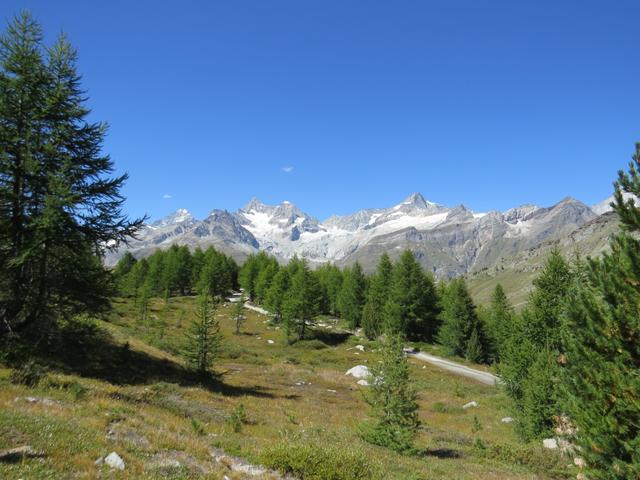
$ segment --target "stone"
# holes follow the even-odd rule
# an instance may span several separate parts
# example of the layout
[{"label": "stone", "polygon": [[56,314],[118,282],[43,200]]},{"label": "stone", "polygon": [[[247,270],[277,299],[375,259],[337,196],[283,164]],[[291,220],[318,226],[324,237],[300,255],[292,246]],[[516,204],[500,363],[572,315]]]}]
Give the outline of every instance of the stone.
[{"label": "stone", "polygon": [[543,447],[549,449],[557,449],[558,447],[558,443],[556,439],[554,438],[545,438],[547,439],[543,439]]},{"label": "stone", "polygon": [[502,424],[503,423],[511,423],[515,420],[511,417],[505,417],[501,419]]},{"label": "stone", "polygon": [[369,382],[368,381],[364,379],[361,379],[357,381],[357,384],[363,386],[369,386]]},{"label": "stone", "polygon": [[125,463],[121,457],[115,452],[111,452],[104,460],[105,464],[114,469],[123,470],[125,469]]},{"label": "stone", "polygon": [[359,351],[364,352],[365,348],[363,345],[356,345],[354,348]]},{"label": "stone", "polygon": [[469,402],[462,407],[463,409],[476,408],[478,407],[478,403],[476,401],[473,401]]},{"label": "stone", "polygon": [[576,457],[573,459],[574,465],[575,465],[580,468],[584,468],[586,465],[586,463],[584,459],[580,457]]},{"label": "stone", "polygon": [[346,371],[345,375],[350,375],[356,378],[365,378],[369,376],[370,374],[369,368],[363,365],[358,365]]},{"label": "stone", "polygon": [[267,343],[269,344],[273,344],[275,343],[274,340],[269,339],[268,341],[267,339]]}]

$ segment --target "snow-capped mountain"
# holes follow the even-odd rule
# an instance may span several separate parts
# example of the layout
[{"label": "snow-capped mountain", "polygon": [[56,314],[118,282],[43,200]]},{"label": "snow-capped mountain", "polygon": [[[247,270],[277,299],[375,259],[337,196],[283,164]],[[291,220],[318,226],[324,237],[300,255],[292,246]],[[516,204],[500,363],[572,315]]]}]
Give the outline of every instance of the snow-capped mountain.
[{"label": "snow-capped mountain", "polygon": [[414,193],[396,205],[385,209],[367,209],[343,216],[333,216],[322,223],[287,201],[274,205],[267,205],[254,198],[244,207],[233,213],[216,209],[204,220],[198,221],[186,210],[182,209],[143,228],[136,239],[132,239],[128,246],[110,254],[105,261],[112,265],[127,248],[137,256],[147,255],[157,248],[167,248],[173,244],[187,245],[192,248],[214,246],[239,260],[254,252],[265,250],[285,262],[295,254],[317,264],[329,261],[343,266],[359,260],[367,270],[373,269],[383,251],[394,257],[406,248],[412,249],[425,267],[442,276],[449,276],[494,265],[501,258],[535,246],[546,240],[565,236],[598,216],[598,209],[592,209],[575,199],[567,198],[549,208],[526,204],[503,212],[494,211],[483,213],[474,212],[464,206],[448,207],[428,201],[419,193]]}]

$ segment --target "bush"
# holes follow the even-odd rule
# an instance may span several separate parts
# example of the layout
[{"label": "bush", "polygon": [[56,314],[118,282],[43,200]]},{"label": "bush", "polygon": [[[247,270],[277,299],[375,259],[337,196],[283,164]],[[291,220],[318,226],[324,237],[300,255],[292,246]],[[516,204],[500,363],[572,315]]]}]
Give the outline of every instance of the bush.
[{"label": "bush", "polygon": [[365,453],[355,450],[340,449],[335,447],[327,447],[315,444],[283,443],[279,445],[270,447],[262,451],[260,458],[261,463],[286,475],[291,475],[304,480],[368,480],[380,478],[379,468],[371,462]]},{"label": "bush", "polygon": [[489,458],[499,460],[509,464],[517,464],[524,465],[536,473],[563,476],[569,473],[566,468],[567,460],[561,454],[544,449],[540,446],[531,444],[522,445],[496,444],[482,449],[482,453]]},{"label": "bush", "polygon": [[74,380],[68,384],[67,388],[75,401],[79,400],[85,397],[88,389],[76,380]]},{"label": "bush", "polygon": [[31,387],[37,386],[42,379],[46,376],[47,370],[44,366],[32,360],[31,360],[11,372],[10,381],[15,384],[25,385]]},{"label": "bush", "polygon": [[234,410],[229,418],[229,422],[232,427],[234,432],[237,433],[241,432],[243,424],[247,423],[247,417],[246,410],[243,404],[239,404]]}]

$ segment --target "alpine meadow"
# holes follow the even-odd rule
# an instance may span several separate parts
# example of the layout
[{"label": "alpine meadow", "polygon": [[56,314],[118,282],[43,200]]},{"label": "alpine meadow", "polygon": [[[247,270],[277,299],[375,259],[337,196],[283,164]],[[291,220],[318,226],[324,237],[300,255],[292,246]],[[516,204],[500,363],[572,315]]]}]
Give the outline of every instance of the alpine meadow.
[{"label": "alpine meadow", "polygon": [[116,478],[120,479],[331,480],[524,479],[640,480],[640,142],[634,114],[640,106],[632,63],[638,8],[633,2],[494,2],[304,2],[63,2],[11,0],[0,8],[4,22],[0,42],[0,479]]}]

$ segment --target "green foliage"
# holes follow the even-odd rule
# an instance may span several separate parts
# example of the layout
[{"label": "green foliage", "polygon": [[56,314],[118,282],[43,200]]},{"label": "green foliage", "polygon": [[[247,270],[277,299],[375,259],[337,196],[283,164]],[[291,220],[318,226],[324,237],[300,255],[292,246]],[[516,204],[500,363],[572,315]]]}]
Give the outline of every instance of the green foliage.
[{"label": "green foliage", "polygon": [[316,278],[310,270],[305,260],[294,263],[295,273],[292,274],[290,287],[286,294],[286,298],[283,303],[283,308],[284,333],[287,341],[291,341],[291,335],[294,334],[294,340],[299,340],[304,339],[307,325],[312,322],[319,309],[318,303],[320,286]]},{"label": "green foliage", "polygon": [[273,278],[268,290],[267,291],[264,303],[267,309],[274,314],[274,321],[279,322],[282,318],[283,309],[286,292],[288,291],[290,283],[290,275],[288,269],[282,267]]},{"label": "green foliage", "polygon": [[515,316],[513,308],[509,302],[501,284],[498,284],[493,291],[488,309],[486,308],[484,317],[489,336],[493,343],[491,350],[495,361],[499,361],[502,351],[505,347],[511,331]]},{"label": "green foliage", "polygon": [[393,277],[393,266],[388,255],[385,253],[381,256],[376,273],[370,280],[362,315],[362,322],[363,332],[368,339],[375,339],[383,332],[384,324],[384,309],[389,297],[390,288]]},{"label": "green foliage", "polygon": [[187,336],[187,342],[184,351],[184,355],[188,363],[193,370],[202,375],[206,375],[210,371],[215,359],[219,355],[221,340],[221,336],[219,323],[215,315],[217,304],[209,295],[204,294],[199,296],[196,317],[193,321]]},{"label": "green foliage", "polygon": [[498,369],[507,392],[514,401],[520,434],[526,439],[540,438],[550,434],[554,425],[554,418],[562,414],[562,409],[559,403],[559,370],[558,359],[563,357],[563,340],[569,333],[566,326],[565,313],[568,297],[575,274],[557,249],[550,254],[541,272],[534,282],[534,287],[527,308],[515,319],[502,347],[500,364]]},{"label": "green foliage", "polygon": [[327,263],[317,269],[316,273],[322,292],[322,300],[320,308],[323,313],[336,316],[339,314],[338,303],[339,294],[343,283],[343,274],[337,266]]},{"label": "green foliage", "polygon": [[487,361],[488,353],[490,348],[484,325],[476,313],[476,308],[467,289],[464,278],[453,279],[443,291],[440,316],[442,323],[438,336],[438,341],[454,355],[463,356],[469,360],[474,362]]},{"label": "green foliage", "polygon": [[291,475],[302,480],[374,480],[380,478],[379,468],[371,460],[370,456],[356,449],[349,449],[342,446],[334,447],[320,444],[279,442],[277,444],[262,451],[260,455],[260,462],[267,467],[278,471],[286,475]]},{"label": "green foliage", "polygon": [[247,423],[247,418],[246,409],[242,403],[235,407],[233,411],[229,417],[229,422],[232,428],[235,433],[240,433],[242,430],[243,424]]},{"label": "green foliage", "polygon": [[11,372],[10,379],[11,383],[25,385],[29,387],[36,387],[47,374],[48,369],[44,366],[33,360],[29,360],[21,366],[15,369]]},{"label": "green foliage", "polygon": [[81,399],[85,398],[88,390],[83,384],[76,380],[74,380],[67,385],[67,389],[70,393],[72,397],[75,401],[81,400]]},{"label": "green foliage", "polygon": [[361,425],[360,432],[363,439],[374,444],[390,448],[399,452],[409,452],[412,448],[413,440],[420,425],[416,392],[411,383],[408,363],[403,350],[403,343],[401,337],[397,335],[387,335],[382,344],[382,363],[371,368],[370,385],[369,390],[365,395],[365,399],[372,408],[372,412],[375,419],[374,423],[367,422]]},{"label": "green foliage", "polygon": [[566,364],[563,370],[563,408],[576,428],[574,441],[581,447],[580,454],[588,464],[584,475],[591,479],[619,480],[640,477],[640,339],[640,243],[637,234],[640,230],[640,210],[631,200],[624,201],[623,192],[640,195],[640,144],[636,144],[635,154],[627,172],[620,171],[616,187],[614,208],[620,217],[620,232],[610,242],[611,252],[581,267],[567,305],[568,331],[566,346]]},{"label": "green foliage", "polygon": [[200,422],[197,418],[191,417],[190,420],[191,425],[193,430],[196,434],[200,436],[204,436],[206,433],[204,426],[201,421]]},{"label": "green foliage", "polygon": [[108,156],[100,153],[106,133],[105,123],[88,123],[89,109],[84,105],[87,97],[80,85],[80,77],[76,70],[77,54],[62,34],[51,46],[44,46],[41,26],[25,11],[13,20],[0,40],[0,207],[0,300],[1,328],[21,330],[31,326],[40,336],[60,318],[84,311],[101,311],[107,308],[112,285],[98,255],[109,246],[116,245],[138,229],[143,219],[131,221],[120,210],[124,199],[120,192],[127,176],[111,177],[115,167]]},{"label": "green foliage", "polygon": [[389,292],[389,296],[384,308],[385,322],[385,327],[394,333],[401,334],[413,339],[431,340],[435,337],[438,327],[438,304],[434,281],[430,275],[425,273],[413,254],[410,250],[406,250],[395,265],[393,269],[392,283]]},{"label": "green foliage", "polygon": [[350,328],[354,329],[360,326],[362,317],[362,309],[364,305],[366,286],[366,281],[360,264],[356,262],[351,268],[346,268],[343,273],[343,283],[337,298],[338,310],[342,318],[346,320]]}]

